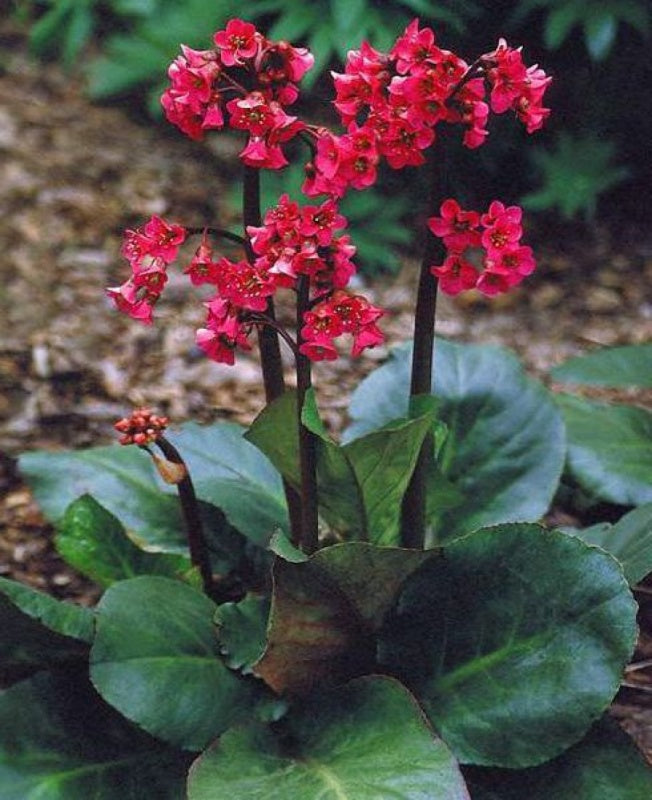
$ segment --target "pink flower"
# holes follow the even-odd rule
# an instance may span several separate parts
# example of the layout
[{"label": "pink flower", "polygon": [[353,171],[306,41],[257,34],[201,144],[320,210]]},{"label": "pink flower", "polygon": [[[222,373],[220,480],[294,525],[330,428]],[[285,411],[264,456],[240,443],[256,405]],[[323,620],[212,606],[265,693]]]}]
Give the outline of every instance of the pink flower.
[{"label": "pink flower", "polygon": [[336,230],[346,227],[347,221],[345,217],[340,214],[334,201],[329,199],[317,207],[313,206],[307,206],[302,209],[299,230],[300,235],[307,237],[314,236],[319,246],[325,246],[331,243]]},{"label": "pink flower", "polygon": [[184,274],[189,275],[192,284],[196,286],[208,283],[215,285],[219,276],[219,264],[212,260],[213,252],[208,240],[206,232],[204,232],[201,242],[192,258],[188,267],[184,270]]},{"label": "pink flower", "polygon": [[254,25],[239,19],[233,19],[228,22],[225,30],[218,31],[213,38],[216,45],[219,49],[222,63],[226,66],[242,65],[245,59],[253,59],[257,54],[262,38],[257,32]]},{"label": "pink flower", "polygon": [[384,342],[384,335],[380,329],[372,323],[371,323],[360,329],[358,333],[354,335],[354,339],[351,354],[355,357],[360,355],[364,349],[372,348]]},{"label": "pink flower", "polygon": [[196,333],[196,342],[209,358],[218,362],[233,365],[235,361],[235,351],[237,347],[247,351],[251,349],[248,339],[250,325],[239,319],[238,310],[227,301],[218,296],[205,304],[208,309],[208,316],[205,328],[198,329]]},{"label": "pink flower", "polygon": [[403,75],[416,66],[421,64],[427,60],[439,60],[441,51],[435,46],[435,34],[430,28],[419,29],[419,22],[416,18],[408,25],[403,34],[396,42],[390,53],[391,57],[395,59],[397,72]]},{"label": "pink flower", "polygon": [[106,293],[113,301],[117,309],[121,312],[126,314],[136,320],[148,325],[152,323],[152,318],[153,306],[159,296],[150,294],[139,292],[132,279],[130,279],[120,286],[105,289]]},{"label": "pink flower", "polygon": [[314,57],[307,48],[295,47],[284,41],[273,43],[267,41],[255,60],[254,66],[261,89],[283,105],[291,105],[298,98],[298,92],[296,84],[314,64]]},{"label": "pink flower", "polygon": [[326,335],[320,335],[313,339],[302,343],[299,348],[300,352],[314,362],[325,360],[332,361],[338,359],[338,353],[331,340]]},{"label": "pink flower", "polygon": [[487,78],[491,86],[491,107],[493,112],[499,114],[511,109],[526,126],[529,134],[541,128],[550,111],[542,106],[543,96],[552,79],[536,65],[526,68],[522,60],[520,48],[514,50],[508,46],[504,39],[500,39],[495,51],[486,55],[484,59],[488,66]]},{"label": "pink flower", "polygon": [[[506,206],[499,201],[493,201],[484,215],[474,211],[463,211],[455,200],[449,198],[441,206],[441,216],[430,218],[427,223],[431,231],[443,240],[447,253],[443,263],[431,267],[432,274],[439,279],[439,285],[445,293],[453,295],[475,287],[485,294],[491,296],[508,291],[519,283],[536,268],[531,248],[520,244],[522,211],[518,206]],[[471,258],[476,261],[478,247],[483,249],[482,269],[477,268],[466,256],[467,249],[477,251]]]},{"label": "pink flower", "polygon": [[218,291],[221,298],[243,309],[254,311],[265,311],[267,304],[267,298],[276,292],[276,283],[274,276],[251,265],[246,261],[232,262],[225,258],[221,258],[219,262],[219,273],[217,281]]},{"label": "pink flower", "polygon": [[201,139],[206,128],[221,128],[224,122],[220,104],[220,96],[214,90],[214,83],[220,77],[221,69],[214,51],[196,51],[182,44],[182,55],[173,62],[168,71],[171,85],[163,94],[161,101],[167,119],[192,139]]},{"label": "pink flower", "polygon": [[441,217],[430,217],[427,222],[429,228],[435,236],[442,238],[447,249],[456,252],[461,252],[468,247],[477,246],[480,242],[480,234],[477,229],[480,222],[480,216],[478,212],[472,211],[464,211],[455,200],[449,198],[443,202],[440,208]]},{"label": "pink flower", "polygon": [[374,306],[361,295],[352,295],[338,289],[329,297],[317,304],[312,310],[305,313],[304,318],[305,324],[301,331],[302,344],[299,350],[313,360],[333,359],[337,357],[337,352],[332,343],[333,339],[345,333],[351,334],[353,338],[352,355],[359,356],[363,349],[378,345],[384,341],[384,336],[375,323],[385,312],[381,309]]},{"label": "pink flower", "polygon": [[476,288],[484,294],[488,296],[494,296],[508,291],[512,286],[507,276],[501,272],[495,272],[486,268],[479,277],[476,284]]},{"label": "pink flower", "polygon": [[186,235],[185,228],[179,225],[167,222],[158,216],[154,215],[145,225],[143,229],[143,233],[150,241],[149,255],[161,259],[168,264],[175,260],[180,245],[185,241]]},{"label": "pink flower", "polygon": [[496,251],[500,251],[504,249],[511,249],[520,239],[522,235],[521,219],[522,213],[520,208],[514,206],[507,209],[503,212],[496,215],[490,211],[488,215],[484,215],[482,219],[484,225],[493,220],[485,229],[481,237],[481,244],[487,251],[489,255],[495,256]]},{"label": "pink flower", "polygon": [[514,282],[519,282],[524,277],[532,273],[536,269],[536,264],[531,247],[525,246],[517,245],[504,249],[499,253],[498,258],[488,260],[487,266],[493,271],[500,272],[512,277],[511,279],[519,278]]},{"label": "pink flower", "polygon": [[474,288],[478,279],[478,273],[471,263],[467,261],[460,255],[455,253],[450,255],[446,258],[441,266],[431,266],[431,273],[439,279],[439,286],[444,293],[451,295],[456,295],[463,291]]}]

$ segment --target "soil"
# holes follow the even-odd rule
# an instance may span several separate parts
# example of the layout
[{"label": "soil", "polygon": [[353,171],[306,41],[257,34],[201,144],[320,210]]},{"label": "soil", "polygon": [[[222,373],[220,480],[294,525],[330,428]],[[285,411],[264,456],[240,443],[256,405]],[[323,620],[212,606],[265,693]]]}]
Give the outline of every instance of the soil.
[{"label": "soil", "polygon": [[[154,326],[144,327],[115,313],[102,289],[123,282],[128,271],[119,255],[122,231],[155,213],[191,225],[216,224],[238,230],[238,211],[230,199],[238,141],[225,136],[207,145],[188,142],[174,131],[136,118],[121,108],[90,105],[78,81],[53,66],[34,63],[27,58],[23,32],[0,22],[0,491],[0,573],[62,597],[91,605],[99,595],[96,587],[67,568],[52,549],[50,528],[16,471],[15,455],[28,449],[78,447],[115,441],[112,424],[134,405],[151,404],[178,423],[186,419],[250,421],[264,404],[255,354],[241,357],[233,368],[206,361],[194,345],[194,330],[202,322],[203,310],[180,274],[170,280]],[[594,346],[643,342],[652,340],[652,234],[624,224],[562,225],[543,220],[529,231],[540,267],[519,291],[491,302],[471,294],[462,299],[440,299],[437,332],[458,340],[503,344],[517,351],[530,373],[544,378],[549,367]],[[387,353],[387,347],[410,336],[417,260],[406,253],[397,278],[369,282],[364,291],[390,312],[384,326],[389,344],[360,359],[317,365],[315,380],[327,424],[335,433],[343,427],[349,392]],[[641,641],[612,712],[634,736],[652,763],[652,581],[636,589],[641,606]],[[609,396],[652,408],[652,392],[623,392]]]}]

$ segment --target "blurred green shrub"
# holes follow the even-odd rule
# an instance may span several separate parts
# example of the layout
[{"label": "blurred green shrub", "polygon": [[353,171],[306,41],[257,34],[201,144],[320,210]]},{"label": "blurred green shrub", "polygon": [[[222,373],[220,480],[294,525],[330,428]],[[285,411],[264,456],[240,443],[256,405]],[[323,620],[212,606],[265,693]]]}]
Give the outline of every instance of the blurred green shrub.
[{"label": "blurred green shrub", "polygon": [[588,221],[594,216],[599,195],[621,182],[629,176],[629,169],[613,165],[615,146],[613,142],[600,140],[595,134],[575,137],[563,132],[558,138],[555,148],[551,151],[536,149],[532,151],[532,159],[542,176],[542,186],[538,191],[525,195],[520,202],[529,210],[558,210],[564,219],[570,220],[582,212]]},{"label": "blurred green shrub", "polygon": [[545,20],[543,30],[544,43],[548,49],[555,50],[565,42],[575,27],[581,27],[587,50],[593,60],[598,61],[603,60],[609,56],[615,44],[619,26],[622,22],[629,25],[643,35],[648,36],[650,23],[649,0],[519,0],[511,19],[512,25],[521,25],[535,10],[545,9]]},{"label": "blurred green shrub", "polygon": [[[262,0],[245,4],[230,0],[14,0],[15,12],[31,23],[30,46],[36,55],[55,58],[74,68],[89,41],[99,46],[99,54],[86,65],[89,96],[100,101],[127,94],[143,97],[152,116],[160,115],[160,95],[166,83],[166,67],[178,52],[180,41],[197,48],[209,46],[210,34],[234,15],[254,21],[273,38],[283,38],[310,46],[318,62],[303,82],[308,88],[365,38],[380,49],[386,49],[405,24],[414,16],[435,27],[443,45],[465,54],[491,49],[500,34],[524,43],[529,53],[536,53],[555,79],[552,102],[558,132],[565,131],[556,141],[546,132],[541,139],[549,147],[537,151],[533,162],[543,180],[539,189],[526,197],[531,209],[557,210],[564,218],[594,215],[598,198],[629,176],[643,185],[652,177],[649,143],[652,132],[652,104],[637,84],[643,85],[652,10],[649,0],[508,0],[499,6],[490,0],[292,0]],[[502,175],[512,199],[530,188],[528,163],[514,156],[513,133],[502,134],[497,126],[487,148],[482,148],[483,170],[494,179]],[[399,236],[391,219],[401,219],[390,203],[382,202],[374,212],[380,239],[371,233],[366,247],[373,269],[387,269],[393,252],[382,236]],[[464,195],[466,183],[482,184],[476,162],[471,173],[457,167],[458,156],[453,153],[450,170],[456,193]],[[612,165],[618,160],[630,163],[630,171]],[[600,139],[586,131],[601,131]]]},{"label": "blurred green shrub", "polygon": [[316,56],[315,66],[303,81],[304,85],[311,86],[331,63],[344,59],[348,50],[357,46],[365,39],[381,50],[388,50],[398,34],[416,15],[431,23],[439,23],[461,34],[465,33],[468,21],[482,13],[481,4],[467,0],[389,0],[382,2],[371,0],[314,0],[310,3],[301,4],[293,0],[264,0],[249,7],[245,15],[253,20],[267,14],[273,14],[276,20],[267,31],[270,38],[304,42]]}]

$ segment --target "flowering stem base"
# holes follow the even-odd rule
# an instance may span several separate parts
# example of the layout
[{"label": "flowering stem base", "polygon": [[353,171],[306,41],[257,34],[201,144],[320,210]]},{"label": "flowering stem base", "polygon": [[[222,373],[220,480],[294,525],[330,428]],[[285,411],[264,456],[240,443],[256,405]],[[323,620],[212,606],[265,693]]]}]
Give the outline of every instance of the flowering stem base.
[{"label": "flowering stem base", "polygon": [[[318,502],[316,476],[316,444],[315,435],[302,423],[302,413],[307,393],[311,386],[311,361],[299,351],[296,358],[297,378],[297,405],[302,508],[300,540],[293,542],[308,554],[315,552],[318,545]],[[300,329],[309,300],[309,281],[307,276],[301,276],[297,283],[297,325]]]}]

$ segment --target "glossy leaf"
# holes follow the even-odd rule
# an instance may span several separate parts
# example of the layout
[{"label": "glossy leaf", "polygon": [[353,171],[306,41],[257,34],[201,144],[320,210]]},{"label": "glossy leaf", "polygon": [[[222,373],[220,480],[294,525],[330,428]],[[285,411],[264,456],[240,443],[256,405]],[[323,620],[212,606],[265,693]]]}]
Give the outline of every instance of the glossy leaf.
[{"label": "glossy leaf", "polygon": [[170,800],[179,800],[182,796],[188,757],[163,745],[132,726],[101,701],[82,673],[68,671],[60,674],[42,673],[0,694],[0,795],[3,800]]},{"label": "glossy leaf", "polygon": [[375,635],[405,578],[427,559],[436,557],[431,553],[377,547],[364,543],[347,543],[325,548],[303,563],[290,563],[277,558],[274,568],[274,587],[265,653],[254,667],[254,672],[277,692],[303,693],[325,682],[336,682],[372,670],[375,656]]},{"label": "glossy leaf", "polygon": [[224,603],[218,607],[215,617],[221,652],[227,665],[233,669],[241,670],[245,674],[251,673],[251,667],[261,656],[265,648],[267,625],[269,613],[269,599],[263,596],[249,595],[236,603],[232,602]]},{"label": "glossy leaf", "polygon": [[373,800],[389,797],[401,800],[470,800],[456,763],[443,743],[430,729],[413,698],[400,684],[387,678],[373,677],[354,681],[295,710],[283,729],[288,747],[266,727],[231,730],[194,763],[189,778],[189,800],[212,800],[223,796],[235,800]]},{"label": "glossy leaf", "polygon": [[552,369],[549,374],[556,382],[601,386],[618,387],[635,386],[647,388],[652,387],[652,343],[605,348],[583,355],[572,358]]},{"label": "glossy leaf", "polygon": [[597,545],[613,555],[622,564],[625,575],[630,584],[634,585],[652,572],[652,503],[647,503],[626,514],[616,524],[600,523],[585,529],[569,531],[589,544]]},{"label": "glossy leaf", "polygon": [[568,470],[577,483],[596,498],[623,505],[638,505],[652,501],[652,413],[641,408],[600,403],[566,395],[555,395],[562,411],[566,425],[568,440]]},{"label": "glossy leaf", "polygon": [[612,721],[605,719],[595,725],[584,739],[561,756],[540,767],[517,771],[490,770],[475,769],[467,776],[473,799],[485,797],[479,792],[486,791],[486,797],[497,800],[548,800],[640,800],[648,800],[652,795],[652,767],[646,764],[631,739]]},{"label": "glossy leaf", "polygon": [[187,585],[167,578],[150,576],[135,578],[115,584],[107,590],[97,608],[97,634],[91,653],[91,679],[102,697],[128,718],[155,736],[183,748],[199,750],[229,727],[247,707],[252,697],[252,687],[228,669],[222,661],[213,623],[216,607],[212,601]]},{"label": "glossy leaf", "polygon": [[82,659],[86,656],[93,637],[94,618],[92,610],[62,601],[16,582],[0,577],[0,683],[10,683],[37,670]]},{"label": "glossy leaf", "polygon": [[408,580],[380,636],[380,661],[416,692],[432,723],[463,763],[520,767],[535,765],[551,758],[579,740],[612,700],[636,639],[636,606],[617,562],[608,554],[560,532],[523,524],[483,529],[448,544],[442,558],[432,559]]},{"label": "glossy leaf", "polygon": [[[372,433],[342,447],[330,439],[319,417],[312,392],[307,394],[302,416],[303,423],[317,436],[317,478],[319,490],[320,511],[332,527],[344,534],[386,545],[396,544],[398,538],[400,503],[412,473],[423,440],[433,424],[432,414],[428,413],[416,419],[399,419]],[[296,393],[287,393],[262,411],[246,434],[246,438],[258,447],[296,488],[300,487],[298,444],[298,435],[296,429]],[[285,431],[283,436],[278,435],[279,430]]]},{"label": "glossy leaf", "polygon": [[69,506],[59,524],[55,542],[57,551],[66,562],[83,574],[106,588],[116,581],[142,574],[158,574],[170,577],[181,576],[191,570],[190,559],[180,555],[146,553],[131,542],[122,525],[116,518],[89,495],[84,495]]},{"label": "glossy leaf", "polygon": [[[559,413],[541,385],[527,377],[515,357],[507,351],[496,347],[458,344],[438,339],[435,348],[434,389],[441,402],[438,416],[448,427],[448,435],[440,454],[439,465],[444,478],[449,482],[444,507],[438,511],[430,502],[431,518],[440,539],[445,540],[485,525],[514,520],[535,521],[545,513],[555,492],[561,472],[565,453],[563,424]],[[349,411],[353,421],[344,436],[348,441],[408,413],[410,350],[404,345],[394,351],[389,362],[367,377],[354,393]]]},{"label": "glossy leaf", "polygon": [[[58,521],[72,501],[84,494],[90,494],[120,521],[130,533],[134,533],[148,550],[185,553],[186,547],[176,488],[165,484],[156,473],[149,457],[135,447],[108,446],[76,451],[24,453],[20,459],[20,468],[44,513],[51,521]],[[236,425],[223,423],[206,426],[188,423],[168,436],[186,460],[199,498],[222,509],[231,524],[258,544],[266,544],[275,528],[288,526],[281,480],[266,458],[243,438],[243,429]]]},{"label": "glossy leaf", "polygon": [[342,449],[353,468],[357,483],[362,493],[368,537],[373,543],[381,545],[395,545],[399,543],[399,532],[402,500],[415,467],[422,444],[433,425],[433,416],[429,414],[415,419],[397,421],[345,445]]}]

